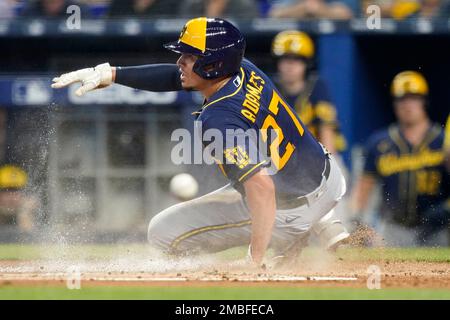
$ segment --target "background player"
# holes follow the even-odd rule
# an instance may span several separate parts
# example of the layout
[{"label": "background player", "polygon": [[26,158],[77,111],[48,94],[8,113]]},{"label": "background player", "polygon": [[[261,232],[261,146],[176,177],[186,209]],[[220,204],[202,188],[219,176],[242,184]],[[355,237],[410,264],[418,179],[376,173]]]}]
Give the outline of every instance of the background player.
[{"label": "background player", "polygon": [[290,105],[294,107],[299,116],[314,136],[333,154],[337,151],[343,151],[345,147],[345,140],[339,129],[336,109],[330,96],[329,91],[325,83],[313,69],[313,63],[315,52],[314,44],[311,38],[304,32],[291,30],[278,33],[272,42],[272,53],[277,59],[277,67],[278,73],[275,81],[283,96]]},{"label": "background player", "polygon": [[[245,41],[239,30],[227,21],[220,19],[197,18],[187,22],[178,40],[164,47],[181,54],[176,65],[169,64],[122,68],[112,68],[106,64],[69,73],[54,79],[53,88],[60,88],[75,82],[82,82],[83,86],[76,91],[79,96],[90,90],[110,85],[114,81],[121,84],[150,91],[199,90],[206,99],[197,115],[199,134],[209,129],[216,129],[222,134],[223,146],[214,155],[223,173],[230,181],[230,185],[205,196],[173,206],[156,215],[150,223],[148,238],[152,244],[166,251],[178,253],[198,250],[212,252],[250,243],[249,256],[254,263],[260,264],[269,245],[273,246],[283,262],[296,256],[312,229],[328,239],[326,243],[332,246],[349,235],[340,227],[336,232],[329,213],[345,193],[345,181],[335,160],[312,136],[289,105],[285,102],[268,77],[249,61],[244,59]],[[255,129],[261,136],[255,137],[238,131],[230,136],[228,129]],[[261,142],[268,147],[269,154],[262,151]],[[204,147],[211,147],[204,139]]]},{"label": "background player", "polygon": [[448,174],[445,170],[443,145],[444,141],[444,133],[441,125],[432,123],[427,114],[428,85],[425,79],[420,73],[412,71],[406,71],[398,74],[393,80],[391,90],[397,122],[385,129],[375,133],[370,137],[366,147],[366,159],[363,175],[359,178],[352,195],[352,206],[356,215],[365,209],[369,198],[377,181],[382,184],[382,203],[379,211],[381,220],[380,231],[389,245],[406,245],[429,244],[430,238],[438,231],[448,226],[450,215],[447,201],[449,194]]},{"label": "background player", "polygon": [[449,171],[450,173],[450,113],[447,118],[447,119],[445,127],[444,147],[445,155],[446,153],[446,161],[447,171]]}]

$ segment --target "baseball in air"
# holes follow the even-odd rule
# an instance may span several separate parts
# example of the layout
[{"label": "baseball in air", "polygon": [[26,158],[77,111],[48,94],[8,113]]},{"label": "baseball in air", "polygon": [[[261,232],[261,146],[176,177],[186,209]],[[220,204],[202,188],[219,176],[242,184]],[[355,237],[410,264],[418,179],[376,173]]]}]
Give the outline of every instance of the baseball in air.
[{"label": "baseball in air", "polygon": [[173,195],[182,200],[189,200],[193,198],[197,195],[198,191],[198,184],[195,178],[191,175],[187,173],[176,174],[171,180],[170,183],[170,190]]}]

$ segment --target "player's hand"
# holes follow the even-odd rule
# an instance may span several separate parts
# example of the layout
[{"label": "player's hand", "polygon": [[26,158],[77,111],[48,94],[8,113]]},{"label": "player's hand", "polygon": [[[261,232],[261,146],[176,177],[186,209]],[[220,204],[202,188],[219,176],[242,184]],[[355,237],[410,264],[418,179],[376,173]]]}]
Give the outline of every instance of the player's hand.
[{"label": "player's hand", "polygon": [[112,84],[113,80],[112,71],[111,67],[109,63],[105,63],[96,66],[95,68],[87,68],[63,74],[60,76],[53,79],[53,83],[50,87],[57,89],[62,88],[77,82],[81,82],[82,86],[76,90],[75,94],[78,96],[82,96],[87,92],[100,88],[106,87]]},{"label": "player's hand", "polygon": [[245,260],[247,267],[257,270],[265,270],[266,268],[266,267],[265,263],[261,262],[258,262],[253,259],[251,249],[251,245],[249,245],[246,258]]}]

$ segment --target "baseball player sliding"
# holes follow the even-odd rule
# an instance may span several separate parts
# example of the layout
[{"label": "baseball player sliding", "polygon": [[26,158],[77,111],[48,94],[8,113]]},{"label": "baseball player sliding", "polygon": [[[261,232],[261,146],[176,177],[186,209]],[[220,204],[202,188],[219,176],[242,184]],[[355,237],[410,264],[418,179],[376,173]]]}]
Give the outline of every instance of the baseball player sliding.
[{"label": "baseball player sliding", "polygon": [[[153,91],[198,90],[204,97],[203,107],[196,113],[196,128],[204,132],[212,128],[223,135],[223,148],[215,152],[213,156],[222,172],[230,181],[228,185],[207,195],[170,207],[156,215],[149,224],[148,239],[151,245],[170,253],[192,254],[198,252],[215,252],[236,246],[249,245],[248,257],[252,264],[260,266],[268,248],[272,247],[280,264],[292,263],[304,246],[311,232],[317,233],[326,247],[330,249],[349,236],[343,225],[329,214],[347,190],[345,180],[333,157],[309,132],[290,105],[288,105],[268,77],[259,69],[244,57],[245,40],[239,30],[230,23],[221,19],[203,17],[190,20],[186,23],[177,41],[165,45],[164,47],[181,55],[176,64],[158,64],[130,67],[111,67],[108,63],[64,74],[54,79],[53,88],[61,88],[80,81],[82,85],[76,92],[77,96],[116,83],[139,89]],[[203,147],[208,148],[212,142],[203,138]],[[257,138],[247,132],[258,132]]]}]

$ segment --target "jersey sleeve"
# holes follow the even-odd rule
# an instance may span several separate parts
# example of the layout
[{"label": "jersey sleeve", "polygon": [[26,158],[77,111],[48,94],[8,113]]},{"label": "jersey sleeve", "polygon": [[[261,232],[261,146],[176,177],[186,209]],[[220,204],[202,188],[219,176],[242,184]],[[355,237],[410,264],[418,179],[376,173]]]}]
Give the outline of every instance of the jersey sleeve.
[{"label": "jersey sleeve", "polygon": [[375,177],[378,176],[376,164],[376,160],[378,156],[378,151],[377,146],[379,141],[373,137],[370,137],[364,149],[364,169],[363,167],[364,174],[375,176]]},{"label": "jersey sleeve", "polygon": [[310,101],[315,111],[315,119],[313,120],[316,125],[326,125],[337,126],[337,114],[336,109],[333,103],[327,86],[323,80],[318,79],[311,93]]},{"label": "jersey sleeve", "polygon": [[216,132],[212,136],[221,135],[218,143],[212,142],[204,146],[207,153],[211,154],[224,175],[234,184],[241,184],[265,167],[267,163],[266,159],[261,155],[258,146],[258,135],[256,130],[251,129],[245,121],[237,116],[233,116],[228,113],[223,113],[217,112],[213,115],[208,117],[202,121],[202,127],[204,136],[203,140],[205,144],[205,133],[212,129]]},{"label": "jersey sleeve", "polygon": [[182,90],[179,68],[176,64],[153,64],[149,65],[145,65],[129,67],[116,67],[116,77],[115,82],[119,84],[137,89],[157,92],[178,91]]}]

